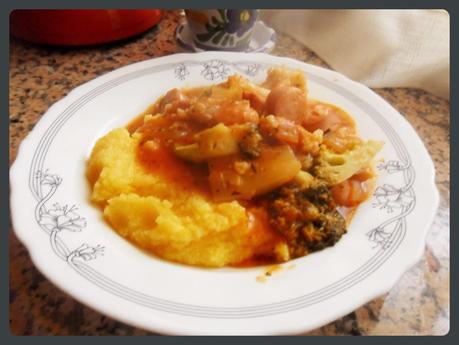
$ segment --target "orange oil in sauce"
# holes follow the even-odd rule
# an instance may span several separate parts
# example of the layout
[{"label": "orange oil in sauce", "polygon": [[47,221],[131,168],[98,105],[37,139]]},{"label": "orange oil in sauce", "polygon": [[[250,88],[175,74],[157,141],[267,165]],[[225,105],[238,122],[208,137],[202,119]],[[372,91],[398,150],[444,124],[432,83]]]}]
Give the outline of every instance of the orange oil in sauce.
[{"label": "orange oil in sauce", "polygon": [[[211,194],[208,182],[208,170],[206,164],[193,164],[176,157],[166,145],[167,133],[163,135],[162,128],[167,128],[171,123],[169,119],[164,118],[151,125],[146,137],[155,138],[159,145],[157,149],[153,150],[144,145],[140,145],[137,157],[142,166],[149,172],[159,175],[165,180],[187,191],[198,193],[210,200]],[[246,208],[249,220],[248,226],[253,238],[253,243],[257,245],[258,252],[272,253],[276,244],[284,239],[271,227],[266,209],[257,201],[241,202]],[[232,267],[243,268],[262,266],[268,266],[264,276],[269,276],[274,272],[280,269],[272,256],[262,254],[242,261]],[[145,111],[130,122],[126,127],[131,134],[143,127],[145,114],[157,114],[159,100]],[[330,107],[337,117],[341,118],[343,124],[355,128],[355,124],[351,116],[338,107],[327,103],[315,101],[315,103]],[[339,207],[340,212],[346,220],[346,224],[349,225],[358,207]],[[197,97],[202,93],[204,88],[187,89],[187,95]],[[196,127],[189,133],[198,132],[202,128]]]}]

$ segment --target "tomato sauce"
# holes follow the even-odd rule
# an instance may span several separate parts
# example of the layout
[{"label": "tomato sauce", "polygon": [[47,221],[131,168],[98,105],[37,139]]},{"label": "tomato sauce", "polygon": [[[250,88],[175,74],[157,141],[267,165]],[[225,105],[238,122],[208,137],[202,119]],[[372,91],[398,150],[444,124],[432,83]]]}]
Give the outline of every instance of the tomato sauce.
[{"label": "tomato sauce", "polygon": [[205,165],[191,164],[178,158],[171,152],[169,148],[159,144],[158,148],[154,150],[149,149],[143,145],[140,146],[138,152],[138,159],[146,170],[160,176],[165,180],[187,191],[199,193],[205,197],[210,199],[210,191],[207,180],[207,166]]},{"label": "tomato sauce", "polygon": [[[179,138],[171,138],[174,132],[171,128],[175,123],[168,116],[144,122],[145,115],[150,114],[154,115],[158,112],[160,99],[126,126],[130,134],[140,130],[144,135],[143,141],[139,146],[137,157],[142,166],[148,171],[160,176],[165,180],[187,191],[198,193],[207,199],[211,201],[211,193],[208,178],[209,174],[207,164],[201,164],[191,163],[177,157],[171,150],[170,145],[171,139],[175,143],[179,142],[186,143],[196,133],[202,129],[199,125],[187,124],[181,129],[184,134]],[[249,222],[248,223],[250,234],[248,242],[257,249],[258,254],[239,263],[232,267],[246,267],[265,266],[275,264],[277,259],[273,257],[274,248],[280,243],[284,243],[283,237],[270,225],[269,216],[262,203],[262,197],[257,200],[241,201],[242,205],[246,208]],[[328,120],[320,120],[309,128],[314,129],[320,128],[331,131],[343,126],[355,131],[355,123],[349,115],[338,107],[325,103],[313,101],[315,105],[320,105],[327,108],[331,115]],[[338,210],[344,217],[347,225],[349,225],[358,206],[350,207],[339,206]],[[203,88],[186,89],[187,96],[196,97],[203,92]],[[365,183],[365,178],[360,182]]]}]

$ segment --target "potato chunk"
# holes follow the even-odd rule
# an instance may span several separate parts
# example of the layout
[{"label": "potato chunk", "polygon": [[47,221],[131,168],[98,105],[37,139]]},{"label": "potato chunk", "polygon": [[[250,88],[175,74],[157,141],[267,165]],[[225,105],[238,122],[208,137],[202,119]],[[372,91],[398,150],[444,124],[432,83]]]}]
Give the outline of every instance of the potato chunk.
[{"label": "potato chunk", "polygon": [[267,147],[263,148],[260,155],[257,159],[249,161],[250,167],[241,174],[241,170],[236,168],[234,164],[238,157],[230,156],[213,160],[209,162],[209,180],[214,199],[221,200],[250,199],[257,195],[263,194],[280,186],[294,178],[300,170],[301,165],[289,146],[283,145],[284,146]]}]

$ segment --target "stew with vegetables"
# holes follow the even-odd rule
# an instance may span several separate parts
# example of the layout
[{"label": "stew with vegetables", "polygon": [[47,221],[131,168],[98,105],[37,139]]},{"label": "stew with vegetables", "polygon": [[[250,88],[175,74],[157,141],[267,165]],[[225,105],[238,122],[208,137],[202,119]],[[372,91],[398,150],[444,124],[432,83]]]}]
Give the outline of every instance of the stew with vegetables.
[{"label": "stew with vegetables", "polygon": [[[365,141],[358,136],[354,119],[343,110],[336,106],[308,98],[307,82],[302,71],[273,68],[268,71],[266,80],[258,85],[239,75],[233,75],[220,84],[194,88],[172,89],[155,102],[147,111],[127,126],[129,138],[136,138],[135,150],[136,162],[146,174],[158,176],[176,191],[199,196],[208,205],[238,205],[247,219],[238,223],[238,230],[230,226],[218,234],[210,232],[201,235],[193,233],[194,244],[184,241],[180,254],[167,254],[167,250],[151,241],[146,246],[138,240],[140,228],[129,225],[132,232],[126,235],[142,246],[166,258],[190,264],[210,266],[236,265],[245,266],[259,262],[283,262],[334,245],[345,233],[354,209],[371,195],[375,178],[372,162],[383,144],[378,141]],[[190,258],[194,255],[190,248],[197,243],[216,248],[197,260],[185,258],[188,249]],[[151,228],[140,229],[152,238],[159,232],[159,214],[151,217]],[[221,252],[227,246],[239,245],[245,250],[235,258]],[[108,216],[108,220],[120,232],[119,216]],[[198,224],[205,215],[192,214],[194,225]],[[130,188],[143,198],[149,197],[147,192],[137,192],[136,186]],[[226,257],[219,261],[214,256]],[[180,246],[175,246],[171,253]]]}]

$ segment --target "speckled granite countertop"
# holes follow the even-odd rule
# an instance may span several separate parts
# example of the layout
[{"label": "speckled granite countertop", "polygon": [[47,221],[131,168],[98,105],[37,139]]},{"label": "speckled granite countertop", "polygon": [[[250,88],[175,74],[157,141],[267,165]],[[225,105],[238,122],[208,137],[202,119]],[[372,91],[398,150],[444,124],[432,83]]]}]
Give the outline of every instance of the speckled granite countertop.
[{"label": "speckled granite countertop", "polygon": [[[437,172],[436,180],[441,196],[440,207],[428,237],[426,249],[422,260],[401,278],[397,285],[387,294],[367,304],[341,319],[307,334],[314,335],[441,335],[449,331],[449,267],[449,214],[450,210],[449,123],[449,102],[419,90],[400,88],[396,89],[374,89],[404,115],[417,131],[435,161]],[[173,34],[180,14],[176,12],[168,12],[157,27],[134,39],[101,47],[76,50],[38,47],[12,39],[10,49],[10,164],[14,161],[19,144],[49,107],[78,85],[123,65],[181,51],[176,45]],[[9,245],[10,253],[10,327],[13,334],[20,335],[145,335],[150,333],[113,320],[82,305],[63,293],[43,277],[32,264],[27,252],[10,229]],[[289,37],[280,34],[273,54],[290,57],[310,63],[328,67],[321,59],[308,49]]]}]

